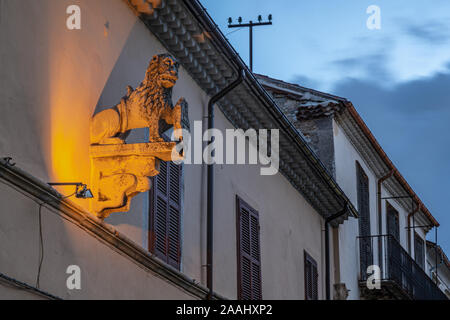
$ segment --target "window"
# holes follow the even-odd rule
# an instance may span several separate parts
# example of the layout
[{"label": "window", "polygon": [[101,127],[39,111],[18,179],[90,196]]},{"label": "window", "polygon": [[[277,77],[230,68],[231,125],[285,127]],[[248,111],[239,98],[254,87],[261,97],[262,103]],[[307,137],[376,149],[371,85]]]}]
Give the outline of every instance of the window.
[{"label": "window", "polygon": [[156,256],[175,268],[179,269],[181,260],[181,185],[182,167],[171,162],[166,162],[160,161],[160,173],[153,178],[150,194],[150,217],[149,248]]},{"label": "window", "polygon": [[370,227],[370,218],[369,195],[369,182],[368,178],[366,174],[358,162],[357,165],[357,192],[358,208],[360,216],[359,219],[359,230],[360,236],[371,236]]},{"label": "window", "polygon": [[257,211],[252,208],[245,202],[237,196],[237,240],[238,262],[238,300],[261,300],[262,298],[261,268],[260,251],[260,236],[259,215]]},{"label": "window", "polygon": [[386,203],[387,223],[387,232],[388,234],[393,236],[397,241],[400,241],[399,222],[399,215],[397,211],[387,201]]},{"label": "window", "polygon": [[368,177],[358,162],[356,162],[357,182],[357,196],[359,216],[359,234],[361,238],[359,242],[360,248],[360,262],[361,274],[366,274],[368,266],[373,265],[372,246],[372,242],[370,238],[371,233],[370,228],[370,217],[369,194],[369,181]]},{"label": "window", "polygon": [[316,261],[305,251],[304,254],[304,263],[305,285],[305,300],[318,300],[318,270]]},{"label": "window", "polygon": [[415,232],[414,243],[415,261],[416,261],[418,265],[422,268],[424,267],[424,240],[416,233]]}]

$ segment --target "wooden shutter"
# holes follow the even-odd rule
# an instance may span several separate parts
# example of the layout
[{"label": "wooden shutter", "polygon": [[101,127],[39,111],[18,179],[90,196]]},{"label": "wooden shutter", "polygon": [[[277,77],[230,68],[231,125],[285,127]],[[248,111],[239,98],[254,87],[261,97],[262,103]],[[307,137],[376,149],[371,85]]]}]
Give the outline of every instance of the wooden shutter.
[{"label": "wooden shutter", "polygon": [[305,300],[318,300],[318,270],[316,261],[305,251],[304,254],[304,263],[305,285]]},{"label": "wooden shutter", "polygon": [[368,266],[373,265],[372,246],[372,242],[369,236],[371,235],[370,228],[370,214],[369,181],[367,176],[361,167],[359,163],[357,163],[357,194],[359,217],[359,235],[362,237],[359,242],[360,256],[360,268],[361,275],[366,275]]},{"label": "wooden shutter", "polygon": [[237,228],[238,262],[238,299],[243,300],[262,300],[262,294],[261,267],[260,256],[260,234],[259,213],[237,196]]},{"label": "wooden shutter", "polygon": [[180,235],[181,213],[181,166],[175,164],[171,162],[160,162],[160,173],[153,178],[153,182],[151,194],[150,213],[150,249],[154,254],[167,263],[179,269],[181,257],[181,239]]},{"label": "wooden shutter", "polygon": [[386,206],[387,218],[387,232],[388,234],[393,236],[396,240],[400,241],[399,234],[399,216],[397,210],[395,210],[388,202]]},{"label": "wooden shutter", "polygon": [[424,266],[424,240],[416,233],[415,232],[414,242],[415,260],[419,266],[423,268]]},{"label": "wooden shutter", "polygon": [[370,201],[369,194],[369,181],[367,176],[359,164],[357,164],[357,188],[358,208],[360,216],[359,219],[359,226],[360,236],[371,236],[370,227],[370,206],[369,199]]}]

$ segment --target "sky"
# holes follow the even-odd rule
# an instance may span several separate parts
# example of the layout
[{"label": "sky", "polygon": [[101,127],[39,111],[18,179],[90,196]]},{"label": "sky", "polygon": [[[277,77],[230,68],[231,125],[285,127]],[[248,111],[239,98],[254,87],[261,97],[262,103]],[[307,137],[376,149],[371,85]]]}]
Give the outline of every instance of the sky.
[{"label": "sky", "polygon": [[[259,14],[266,20],[269,13],[273,15],[273,25],[254,28],[254,41],[253,68],[254,72],[347,98],[352,102],[383,148],[399,170],[441,225],[438,232],[438,242],[450,256],[450,126],[450,1],[446,0],[344,0],[226,0],[200,0],[204,6],[242,58],[248,63],[249,51],[248,29],[231,29],[227,27],[229,16],[235,24],[240,15],[245,23],[250,20],[256,21]],[[380,8],[380,29],[369,29],[366,24],[373,12],[367,13],[367,8],[374,4]],[[434,230],[427,237],[434,241]]]}]

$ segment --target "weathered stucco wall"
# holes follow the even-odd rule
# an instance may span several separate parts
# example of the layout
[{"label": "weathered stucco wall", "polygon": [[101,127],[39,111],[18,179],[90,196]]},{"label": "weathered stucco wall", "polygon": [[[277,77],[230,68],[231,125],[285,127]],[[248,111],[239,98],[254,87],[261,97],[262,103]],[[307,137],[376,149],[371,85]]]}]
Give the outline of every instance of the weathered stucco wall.
[{"label": "weathered stucco wall", "polygon": [[[143,79],[147,65],[152,56],[166,51],[122,0],[78,1],[82,15],[81,30],[67,30],[66,25],[66,7],[74,3],[68,0],[27,1],[1,0],[0,37],[0,80],[0,155],[13,157],[18,166],[44,181],[79,181],[89,184],[90,174],[89,147],[89,119],[95,112],[118,102],[125,93],[127,84],[136,87]],[[217,166],[216,168],[215,221],[215,289],[219,294],[232,298],[237,296],[236,235],[236,193],[260,212],[263,286],[263,298],[304,298],[303,249],[316,259],[319,269],[319,297],[323,297],[323,262],[322,219],[281,175],[260,177],[259,166]],[[42,219],[45,253],[40,280],[41,288],[64,298],[191,298],[187,294],[138,266],[60,216],[43,208]],[[38,213],[39,205],[7,186],[0,184],[1,209],[0,220],[0,271],[31,284],[35,284],[39,258]],[[185,165],[184,210],[182,226],[182,272],[198,282],[205,283],[205,209],[206,171],[203,165]],[[105,221],[146,249],[148,233],[148,194],[142,194],[133,199],[130,213],[113,215]],[[194,120],[203,120],[208,98],[181,67],[180,77],[174,89],[174,100],[183,95],[188,102],[191,128]],[[82,291],[68,291],[65,285],[67,265],[78,264],[82,270]],[[218,129],[233,127],[218,110],[216,120]],[[145,130],[138,130],[128,141],[140,141],[146,138]],[[87,200],[76,200],[77,205],[87,209]],[[71,194],[72,188],[61,188],[60,193]],[[10,290],[2,287],[0,294]]]},{"label": "weathered stucco wall", "polygon": [[330,174],[335,177],[334,149],[333,130],[333,118],[331,116],[308,120],[298,121],[298,126],[313,150],[327,169]]},{"label": "weathered stucco wall", "polygon": [[[44,205],[41,210],[41,223],[39,223],[39,204],[33,199],[6,184],[1,179],[0,188],[0,272],[32,286],[36,286],[40,261],[40,252],[44,252],[40,274],[40,289],[64,299],[193,299],[193,297],[141,267],[131,259],[101,242],[93,235],[82,229],[68,219],[63,217],[55,210],[50,210]],[[66,272],[69,265],[78,265],[81,270],[81,290],[69,290],[66,285],[66,281],[69,276]],[[38,298],[24,290],[12,289],[0,282],[0,298],[18,298],[23,299]],[[40,231],[40,225],[42,229],[42,237],[43,251],[41,250]]]},{"label": "weathered stucco wall", "polygon": [[[370,206],[370,212],[371,234],[377,234],[376,205],[376,181],[372,172],[347,138],[342,130],[336,122],[333,123],[334,133],[336,180],[354,206],[358,209],[357,194],[356,160],[357,160],[369,178]],[[339,227],[339,247],[341,266],[340,265],[341,275],[341,282],[346,284],[347,288],[350,289],[349,299],[359,299],[358,275],[359,275],[358,251],[357,238],[359,235],[359,227],[357,219],[351,219]]]},{"label": "weathered stucco wall", "polygon": [[[319,282],[319,297],[323,299],[324,272],[323,241],[323,220],[305,200],[280,173],[274,176],[260,176],[260,165],[216,165],[215,170],[216,177],[215,194],[215,271],[216,287],[219,292],[232,297],[236,297],[237,290],[236,247],[236,194],[259,212],[260,222],[263,299],[304,299],[304,262],[303,255],[304,249],[318,262]],[[216,127],[220,129],[233,128],[221,113],[217,112],[216,121]]]},{"label": "weathered stucco wall", "polygon": [[[66,7],[74,3],[70,1],[48,0],[44,1],[2,1],[1,37],[2,41],[0,66],[1,80],[0,93],[2,113],[0,120],[0,155],[13,157],[18,166],[44,181],[80,181],[89,184],[90,177],[89,144],[89,119],[95,112],[118,103],[125,94],[127,84],[136,87],[144,78],[145,71],[152,56],[166,51],[122,0],[77,1],[81,8],[81,30],[67,30],[66,25]],[[107,221],[139,245],[147,247],[148,211],[148,193],[134,197],[130,213],[112,215]],[[199,196],[193,195],[200,190],[192,190],[191,196],[185,199],[185,210],[194,214],[183,222],[189,231],[185,235],[186,246],[182,270],[195,279],[200,279],[200,241],[191,237],[198,237],[201,212],[198,202]],[[201,107],[205,102],[205,95],[181,67],[179,80],[174,90],[174,100],[183,95],[192,106],[200,105],[200,111],[194,107],[190,113],[191,119],[202,119]],[[146,130],[138,130],[127,139],[134,142],[144,141]],[[186,171],[186,179],[191,180],[192,172],[200,172],[201,168],[196,167]],[[72,198],[77,204],[87,209],[89,201]],[[74,191],[70,188],[59,188],[60,193],[69,194]]]}]

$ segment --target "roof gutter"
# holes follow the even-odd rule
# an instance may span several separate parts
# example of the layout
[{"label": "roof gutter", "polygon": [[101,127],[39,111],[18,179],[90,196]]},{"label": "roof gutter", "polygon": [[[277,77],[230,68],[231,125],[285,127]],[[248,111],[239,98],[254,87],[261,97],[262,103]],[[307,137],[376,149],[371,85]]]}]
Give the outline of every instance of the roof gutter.
[{"label": "roof gutter", "polygon": [[324,182],[337,195],[339,203],[349,202],[349,214],[354,217],[358,217],[358,213],[337,183],[328,172],[325,166],[318,158],[303,138],[297,132],[294,126],[287,118],[275,102],[265,90],[234,49],[228,42],[212,19],[198,0],[182,0],[186,7],[203,25],[206,30],[216,39],[215,43],[219,46],[223,54],[235,64],[235,70],[243,70],[247,75],[245,82],[248,83],[250,89],[276,121],[279,125],[280,130],[283,130],[291,139],[294,144],[298,146],[319,176]]},{"label": "roof gutter", "polygon": [[416,202],[421,208],[421,210],[434,226],[439,227],[439,224],[426,207],[401,174],[395,166],[381,147],[369,129],[360,116],[351,102],[348,101],[343,103],[351,115],[368,139],[376,151],[380,156],[389,170],[394,170],[393,175],[399,182],[406,191]]}]

